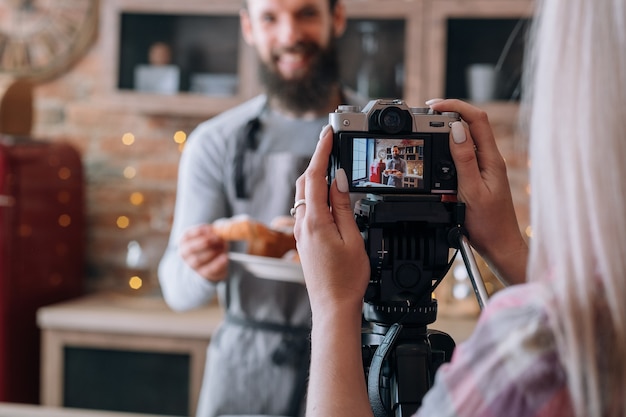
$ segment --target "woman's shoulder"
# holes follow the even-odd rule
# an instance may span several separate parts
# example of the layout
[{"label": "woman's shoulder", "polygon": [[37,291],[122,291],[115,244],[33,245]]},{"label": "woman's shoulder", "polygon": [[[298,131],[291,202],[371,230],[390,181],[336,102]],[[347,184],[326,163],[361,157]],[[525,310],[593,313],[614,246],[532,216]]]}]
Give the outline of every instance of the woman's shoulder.
[{"label": "woman's shoulder", "polygon": [[501,344],[508,339],[522,349],[532,345],[543,351],[550,351],[555,349],[550,310],[553,302],[548,285],[541,283],[527,283],[509,287],[499,291],[488,301],[480,317],[473,337],[482,339],[483,343],[489,340],[495,345]]},{"label": "woman's shoulder", "polygon": [[451,362],[443,365],[437,373],[437,382],[424,400],[425,406],[419,415],[428,415],[430,411],[440,409],[442,403],[450,403],[449,409],[439,415],[453,416],[500,415],[527,417],[554,415],[553,410],[570,406],[566,394],[566,376],[560,364],[558,352],[550,321],[550,301],[548,288],[540,284],[522,284],[501,290],[490,299],[481,314],[479,321],[471,337],[456,347]]},{"label": "woman's shoulder", "polygon": [[543,309],[550,299],[550,288],[545,283],[527,283],[516,285],[512,285],[497,292],[489,299],[483,313],[484,316],[488,316],[496,312],[510,311],[519,312],[521,308]]}]

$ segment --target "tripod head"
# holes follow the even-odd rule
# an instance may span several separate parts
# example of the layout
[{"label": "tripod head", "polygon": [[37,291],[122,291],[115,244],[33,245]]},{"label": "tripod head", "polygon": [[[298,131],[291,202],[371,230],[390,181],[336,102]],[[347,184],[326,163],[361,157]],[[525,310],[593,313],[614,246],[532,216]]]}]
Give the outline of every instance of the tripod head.
[{"label": "tripod head", "polygon": [[432,385],[437,367],[450,359],[455,343],[449,335],[426,328],[437,318],[437,302],[433,297],[433,292],[448,272],[454,258],[450,256],[450,248],[461,249],[481,307],[486,296],[481,278],[479,285],[474,277],[479,275],[471,254],[464,229],[465,207],[463,203],[442,201],[440,195],[368,195],[366,199],[359,200],[355,206],[355,218],[363,236],[370,263],[370,282],[364,297],[362,341],[364,366],[368,380],[370,402],[376,417],[405,416],[413,414],[421,403],[422,397]]},{"label": "tripod head", "polygon": [[455,202],[442,202],[440,196],[434,195],[409,196],[403,195],[386,195],[382,196],[368,195],[367,199],[359,200],[355,206],[355,218],[364,238],[370,262],[371,274],[370,282],[364,298],[364,315],[366,320],[377,324],[390,325],[401,320],[406,325],[426,325],[436,321],[437,303],[432,297],[432,293],[450,268],[450,236],[464,223],[464,204]]}]

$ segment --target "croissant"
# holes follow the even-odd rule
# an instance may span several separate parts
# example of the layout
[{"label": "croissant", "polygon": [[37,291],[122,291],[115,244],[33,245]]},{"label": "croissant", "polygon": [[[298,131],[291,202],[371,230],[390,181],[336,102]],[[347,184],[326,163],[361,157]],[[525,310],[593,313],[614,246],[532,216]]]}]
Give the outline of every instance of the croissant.
[{"label": "croissant", "polygon": [[244,216],[236,216],[231,218],[218,220],[213,223],[213,227],[216,233],[223,239],[229,241],[245,241],[247,244],[247,250],[248,254],[267,257],[280,258],[291,250],[295,250],[296,246],[293,230],[278,230],[271,228],[263,223]]}]

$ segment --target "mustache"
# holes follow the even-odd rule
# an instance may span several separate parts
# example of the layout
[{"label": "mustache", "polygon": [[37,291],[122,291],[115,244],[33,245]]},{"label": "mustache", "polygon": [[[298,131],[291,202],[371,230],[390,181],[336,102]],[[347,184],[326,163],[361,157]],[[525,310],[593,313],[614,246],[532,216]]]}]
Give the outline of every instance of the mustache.
[{"label": "mustache", "polygon": [[321,49],[318,45],[313,42],[298,42],[298,43],[286,47],[278,48],[273,51],[273,56],[277,57],[285,53],[294,53],[307,54],[316,53],[320,51]]}]

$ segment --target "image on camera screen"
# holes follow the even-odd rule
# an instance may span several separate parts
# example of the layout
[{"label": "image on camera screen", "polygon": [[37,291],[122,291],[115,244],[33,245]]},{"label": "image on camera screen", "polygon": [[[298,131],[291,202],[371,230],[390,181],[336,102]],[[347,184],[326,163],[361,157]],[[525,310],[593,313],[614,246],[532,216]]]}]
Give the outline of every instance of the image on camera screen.
[{"label": "image on camera screen", "polygon": [[353,189],[359,189],[375,187],[385,191],[392,191],[389,189],[406,189],[403,191],[416,192],[424,189],[424,139],[404,138],[388,138],[356,137],[352,140],[352,158],[351,185]]}]

